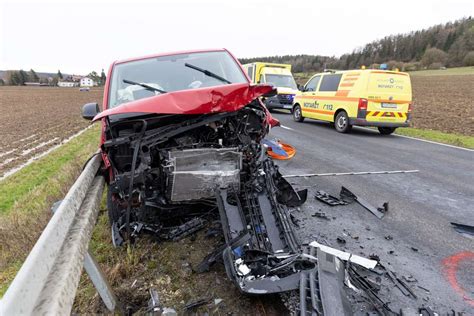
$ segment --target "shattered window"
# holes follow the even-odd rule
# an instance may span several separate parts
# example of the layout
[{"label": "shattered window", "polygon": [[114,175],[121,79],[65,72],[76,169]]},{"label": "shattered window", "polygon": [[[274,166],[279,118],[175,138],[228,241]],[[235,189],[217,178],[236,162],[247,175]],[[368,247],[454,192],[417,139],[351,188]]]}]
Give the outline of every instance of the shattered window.
[{"label": "shattered window", "polygon": [[[125,103],[140,99],[154,96],[161,93],[152,89],[162,90],[168,92],[224,85],[228,83],[185,65],[191,65],[210,72],[232,83],[243,83],[248,82],[242,70],[233,58],[225,51],[217,51],[215,52],[193,53],[172,55],[150,58],[142,60],[121,63],[114,66],[109,94],[109,109]],[[124,83],[124,80],[144,84],[154,89],[147,88],[137,84]]]}]

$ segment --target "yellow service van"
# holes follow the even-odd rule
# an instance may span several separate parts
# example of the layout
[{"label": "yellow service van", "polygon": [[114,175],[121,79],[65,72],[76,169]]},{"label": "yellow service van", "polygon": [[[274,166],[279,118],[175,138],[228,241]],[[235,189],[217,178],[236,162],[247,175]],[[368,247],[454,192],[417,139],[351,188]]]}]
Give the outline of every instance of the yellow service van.
[{"label": "yellow service van", "polygon": [[306,118],[332,122],[338,132],[345,133],[350,132],[353,125],[364,126],[376,126],[381,134],[386,135],[393,133],[397,127],[409,127],[412,107],[412,92],[409,74],[403,72],[368,69],[360,70],[334,71],[317,74],[310,78],[303,88],[303,92],[295,98],[293,106],[293,117],[295,121],[301,122]]},{"label": "yellow service van", "polygon": [[263,98],[262,100],[269,109],[277,108],[292,110],[295,95],[299,94],[296,83],[291,72],[291,64],[282,64],[259,62],[247,64],[242,65],[253,83],[265,83],[270,84],[277,88],[277,95],[272,97]]}]

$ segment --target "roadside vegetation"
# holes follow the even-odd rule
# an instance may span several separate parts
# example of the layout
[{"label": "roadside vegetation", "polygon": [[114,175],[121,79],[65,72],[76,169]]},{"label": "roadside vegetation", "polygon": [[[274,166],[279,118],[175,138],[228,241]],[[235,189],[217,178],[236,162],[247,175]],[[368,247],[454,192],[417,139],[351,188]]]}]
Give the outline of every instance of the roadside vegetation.
[{"label": "roadside vegetation", "polygon": [[446,133],[434,130],[423,129],[413,128],[400,128],[395,131],[396,134],[434,141],[447,144],[463,147],[467,148],[474,149],[474,136],[468,136],[450,133]]},{"label": "roadside vegetation", "polygon": [[447,75],[445,76],[452,75],[474,75],[474,66],[469,66],[471,67],[465,67],[447,68],[445,69],[427,70],[414,71],[410,72],[411,77],[412,76],[442,76]]},{"label": "roadside vegetation", "polygon": [[0,244],[0,296],[2,296],[47,223],[51,216],[51,207],[54,202],[61,199],[67,192],[72,184],[80,173],[85,162],[98,149],[99,131],[98,125],[91,128],[45,156],[20,170],[14,174],[0,181],[0,240],[3,240]]}]

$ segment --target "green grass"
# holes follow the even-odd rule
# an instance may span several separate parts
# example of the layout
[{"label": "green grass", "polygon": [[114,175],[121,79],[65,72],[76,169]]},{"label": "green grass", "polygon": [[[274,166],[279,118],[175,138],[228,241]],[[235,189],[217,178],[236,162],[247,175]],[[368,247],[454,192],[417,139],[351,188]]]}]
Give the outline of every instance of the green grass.
[{"label": "green grass", "polygon": [[449,75],[474,75],[474,67],[470,66],[472,67],[464,67],[448,68],[444,70],[425,70],[415,71],[409,72],[411,76],[428,76]]},{"label": "green grass", "polygon": [[0,240],[3,240],[0,244],[0,297],[3,295],[39,236],[51,217],[50,208],[53,202],[62,198],[80,173],[84,162],[98,149],[99,133],[99,126],[97,125],[56,149],[47,155],[25,167],[14,174],[0,181]]},{"label": "green grass", "polygon": [[438,142],[453,145],[467,148],[474,149],[474,136],[468,136],[442,132],[434,130],[425,129],[409,128],[398,128],[395,133],[401,135],[424,139]]}]

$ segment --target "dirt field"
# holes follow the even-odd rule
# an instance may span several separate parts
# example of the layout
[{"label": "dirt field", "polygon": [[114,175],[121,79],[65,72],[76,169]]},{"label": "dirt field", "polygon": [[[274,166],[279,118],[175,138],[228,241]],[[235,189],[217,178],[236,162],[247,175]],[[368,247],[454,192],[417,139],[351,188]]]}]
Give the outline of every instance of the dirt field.
[{"label": "dirt field", "polygon": [[0,87],[0,110],[2,114],[0,118],[0,177],[8,171],[20,165],[29,159],[45,151],[90,125],[87,121],[81,118],[81,107],[88,102],[95,102],[102,103],[103,90],[98,88],[87,92],[80,92],[78,88],[25,87],[12,87]]},{"label": "dirt field", "polygon": [[[449,75],[425,75],[421,76],[416,74],[411,76],[414,102],[414,107],[412,127],[419,128],[436,130],[451,133],[456,133],[469,136],[474,136],[474,75],[459,75],[455,74]],[[304,85],[312,74],[300,73],[302,74],[295,74],[295,78],[298,83]]]},{"label": "dirt field", "polygon": [[412,83],[414,103],[414,110],[413,127],[420,128],[437,130],[445,132],[452,132],[470,136],[474,136],[474,94],[473,90],[474,84],[474,75],[449,75],[445,76],[412,76]]}]

